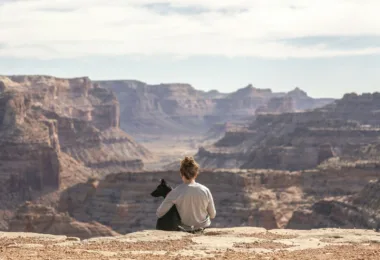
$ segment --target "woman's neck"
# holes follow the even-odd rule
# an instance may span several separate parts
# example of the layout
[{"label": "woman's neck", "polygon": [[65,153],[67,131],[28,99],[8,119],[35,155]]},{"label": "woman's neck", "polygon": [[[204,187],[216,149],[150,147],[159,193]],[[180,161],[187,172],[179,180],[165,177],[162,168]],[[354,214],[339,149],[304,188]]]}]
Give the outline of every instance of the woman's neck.
[{"label": "woman's neck", "polygon": [[182,181],[186,184],[194,184],[195,183],[195,179],[189,180],[186,179]]}]

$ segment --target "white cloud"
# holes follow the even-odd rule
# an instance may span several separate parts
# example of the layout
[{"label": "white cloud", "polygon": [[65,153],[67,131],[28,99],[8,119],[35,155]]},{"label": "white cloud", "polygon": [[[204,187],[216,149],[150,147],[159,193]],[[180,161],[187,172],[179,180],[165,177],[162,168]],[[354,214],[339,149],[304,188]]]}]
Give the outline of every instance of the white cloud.
[{"label": "white cloud", "polygon": [[[0,0],[0,56],[43,58],[66,58],[93,55],[171,55],[180,57],[194,55],[250,56],[273,58],[300,57],[323,57],[370,54],[380,53],[380,47],[364,47],[357,49],[330,49],[324,44],[303,46],[287,44],[280,40],[288,38],[316,36],[343,36],[380,35],[380,23],[377,16],[380,9],[380,1],[372,0],[254,0],[167,0],[174,7],[201,7],[210,11],[191,14],[171,12],[164,15],[156,12],[151,8],[144,8],[144,4],[161,3],[165,1],[159,0],[59,0],[54,1],[44,0],[8,1]],[[223,12],[227,10],[237,10],[234,12]]]}]

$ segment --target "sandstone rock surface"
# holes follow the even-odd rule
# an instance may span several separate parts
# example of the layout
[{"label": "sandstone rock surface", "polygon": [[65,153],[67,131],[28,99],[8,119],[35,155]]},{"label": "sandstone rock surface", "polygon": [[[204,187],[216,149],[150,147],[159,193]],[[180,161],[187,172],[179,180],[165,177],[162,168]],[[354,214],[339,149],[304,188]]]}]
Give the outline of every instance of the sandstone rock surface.
[{"label": "sandstone rock surface", "polygon": [[269,101],[273,98],[282,97],[290,97],[294,102],[294,109],[303,109],[320,107],[333,101],[332,99],[315,99],[308,97],[306,93],[298,89],[287,93],[275,93],[268,89],[259,89],[249,85],[234,92],[230,93],[220,93],[215,90],[207,92],[197,90],[188,84],[168,84],[150,85],[143,82],[131,80],[122,80],[118,81],[98,81],[97,83],[104,88],[111,89],[116,95],[121,105],[121,127],[129,133],[133,135],[147,134],[160,135],[203,134],[215,123],[223,123],[238,120],[247,116],[254,115],[257,108],[264,106],[270,101],[269,109],[283,110],[288,111],[291,105],[287,104],[284,106],[276,105],[276,100]]},{"label": "sandstone rock surface", "polygon": [[[225,227],[248,226],[265,227],[269,229],[282,228],[286,226],[294,211],[301,207],[307,207],[323,199],[330,198],[336,199],[342,196],[353,195],[361,191],[369,181],[379,179],[379,163],[372,167],[365,167],[366,163],[352,165],[339,168],[323,168],[316,170],[291,172],[287,171],[261,170],[257,169],[241,170],[222,169],[214,170],[202,170],[197,180],[211,189],[216,206],[217,215],[213,222],[213,227]],[[178,171],[145,172],[110,174],[103,180],[93,180],[70,187],[61,194],[58,210],[62,212],[68,212],[71,217],[83,222],[96,221],[110,227],[119,233],[123,234],[145,229],[154,229],[156,221],[156,210],[163,199],[150,197],[150,192],[154,190],[162,177],[174,187],[181,182]]]},{"label": "sandstone rock surface", "polygon": [[76,221],[66,214],[62,213],[57,213],[54,208],[45,206],[40,204],[35,204],[28,202],[18,208],[13,218],[10,220],[9,231],[14,232],[28,232],[44,234],[63,235],[84,239],[93,237],[108,236],[116,236],[120,234],[107,227],[97,222],[85,223]]},{"label": "sandstone rock surface", "polygon": [[268,101],[268,103],[261,107],[260,107],[256,110],[256,114],[263,113],[287,113],[296,111],[294,99],[290,96],[284,96],[286,97],[281,97],[273,98]]},{"label": "sandstone rock surface", "polygon": [[224,137],[212,145],[200,148],[196,157],[203,167],[210,168],[218,168],[222,167],[229,168],[266,168],[288,170],[296,170],[311,169],[331,158],[339,158],[347,161],[366,160],[378,160],[379,156],[378,152],[380,132],[378,127],[380,119],[379,115],[380,93],[358,95],[348,94],[341,99],[324,107],[309,111],[277,114],[269,113],[258,113],[253,122],[244,128],[226,132]]},{"label": "sandstone rock surface", "polygon": [[380,180],[378,181],[373,181],[368,184],[358,193],[351,196],[347,196],[340,198],[337,200],[321,200],[314,204],[309,208],[300,209],[294,212],[292,217],[287,225],[288,228],[304,229],[330,227],[353,228],[360,228],[380,230]]},{"label": "sandstone rock surface", "polygon": [[290,230],[278,230],[268,231],[258,228],[231,228],[227,229],[209,229],[202,235],[193,235],[180,232],[167,232],[147,230],[122,236],[90,239],[82,241],[77,241],[73,238],[62,236],[43,235],[28,233],[0,233],[1,258],[6,259],[73,259],[77,260],[86,259],[101,259],[105,260],[118,259],[170,260],[179,259],[187,260],[194,259],[255,259],[259,260],[270,259],[300,260],[313,259],[325,260],[330,259],[344,260],[349,259],[360,259],[377,260],[380,256],[380,238],[377,232],[362,230],[323,229],[306,231]]},{"label": "sandstone rock surface", "polygon": [[[119,128],[119,104],[113,93],[94,84],[87,78],[62,79],[48,76],[1,76],[0,80],[4,87],[1,94],[0,107],[1,129],[0,134],[1,142],[4,147],[3,151],[7,150],[6,154],[1,154],[0,158],[4,157],[3,162],[10,167],[4,171],[11,175],[14,165],[14,161],[23,156],[23,164],[30,160],[32,164],[41,161],[45,168],[35,170],[36,174],[41,174],[39,178],[57,186],[58,182],[58,174],[60,169],[58,156],[61,151],[68,154],[75,159],[82,162],[88,167],[102,173],[114,172],[112,167],[119,166],[116,171],[123,169],[141,170],[143,166],[142,159],[150,156],[149,151],[137,143],[128,135]],[[18,155],[22,149],[24,155]],[[28,167],[31,172],[34,167]],[[12,150],[16,154],[9,154]],[[17,169],[14,173],[20,173]]]},{"label": "sandstone rock surface", "polygon": [[27,200],[39,200],[51,205],[58,196],[59,190],[80,182],[86,181],[90,176],[130,170],[143,170],[143,159],[151,157],[151,153],[145,148],[135,142],[132,138],[119,128],[119,104],[115,96],[109,90],[103,89],[94,84],[87,78],[64,79],[47,76],[0,76],[0,213],[0,229],[7,229],[7,222],[18,205]]}]

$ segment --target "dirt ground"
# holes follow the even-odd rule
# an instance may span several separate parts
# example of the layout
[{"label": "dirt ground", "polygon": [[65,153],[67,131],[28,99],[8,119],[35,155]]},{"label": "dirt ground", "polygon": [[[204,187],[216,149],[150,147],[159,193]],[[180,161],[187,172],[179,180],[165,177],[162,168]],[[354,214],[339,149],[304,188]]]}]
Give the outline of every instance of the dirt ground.
[{"label": "dirt ground", "polygon": [[101,238],[95,238],[81,241],[77,238],[27,233],[0,233],[0,260],[65,259],[86,259],[107,260],[126,259],[164,260],[224,259],[258,259],[262,260],[287,259],[313,260],[342,259],[348,260],[357,259],[380,260],[380,233],[367,230],[324,229],[303,231],[291,230],[277,230],[267,231],[261,228],[245,228],[216,229],[209,229],[202,235],[195,235],[178,232],[144,231],[117,237]]}]

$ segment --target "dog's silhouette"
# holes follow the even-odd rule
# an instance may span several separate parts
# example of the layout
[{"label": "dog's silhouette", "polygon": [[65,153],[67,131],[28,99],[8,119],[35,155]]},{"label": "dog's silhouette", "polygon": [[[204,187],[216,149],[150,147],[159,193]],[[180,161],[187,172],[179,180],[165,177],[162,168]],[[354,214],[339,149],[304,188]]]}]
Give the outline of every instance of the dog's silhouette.
[{"label": "dog's silhouette", "polygon": [[[163,216],[157,220],[156,227],[157,230],[174,231],[180,231],[179,227],[181,224],[181,219],[176,207],[176,205],[173,205],[169,211]],[[159,184],[156,189],[151,194],[151,196],[156,197],[164,197],[164,199],[167,195],[172,189],[166,182],[164,179],[161,179]]]}]

